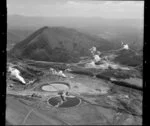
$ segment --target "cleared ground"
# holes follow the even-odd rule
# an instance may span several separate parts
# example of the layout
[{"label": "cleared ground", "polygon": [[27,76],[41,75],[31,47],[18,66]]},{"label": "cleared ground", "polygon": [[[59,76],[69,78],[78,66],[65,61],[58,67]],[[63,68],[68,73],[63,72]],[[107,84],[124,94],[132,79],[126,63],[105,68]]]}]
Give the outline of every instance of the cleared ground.
[{"label": "cleared ground", "polygon": [[[129,87],[121,86],[114,84],[110,81],[103,78],[99,78],[85,74],[77,74],[70,72],[64,71],[64,74],[68,77],[65,77],[51,74],[48,69],[44,69],[44,62],[42,68],[36,67],[31,66],[25,63],[20,63],[21,67],[26,69],[27,65],[29,69],[39,70],[41,74],[35,78],[34,76],[30,79],[37,80],[29,85],[24,85],[17,81],[11,79],[10,75],[8,75],[7,80],[7,98],[6,119],[10,123],[17,125],[123,125],[138,125],[142,124],[142,91]],[[81,103],[77,106],[69,108],[54,107],[48,104],[48,99],[56,96],[61,97],[58,93],[60,91],[67,91],[69,96],[72,95],[77,97],[81,99]],[[137,79],[136,78],[129,80],[122,78],[122,81],[127,81],[129,83],[135,84],[141,82]],[[92,69],[91,72],[100,72],[101,74],[106,72]],[[27,75],[22,73],[22,75],[27,81],[28,77],[23,75]],[[28,73],[32,73],[33,71],[28,70],[27,69]],[[111,77],[111,73],[110,75],[104,74],[106,76]],[[42,91],[42,86],[46,91]],[[36,62],[34,65],[36,66]],[[49,64],[52,66],[53,64]],[[11,83],[13,86],[11,87]],[[68,85],[64,84],[70,84]]]}]

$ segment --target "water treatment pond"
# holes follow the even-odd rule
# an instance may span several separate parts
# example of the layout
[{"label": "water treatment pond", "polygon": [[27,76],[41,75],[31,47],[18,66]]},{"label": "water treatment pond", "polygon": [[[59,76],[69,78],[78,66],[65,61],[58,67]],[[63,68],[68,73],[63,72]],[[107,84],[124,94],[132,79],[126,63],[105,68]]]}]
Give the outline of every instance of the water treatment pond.
[{"label": "water treatment pond", "polygon": [[47,91],[54,91],[67,90],[69,89],[69,84],[61,82],[56,82],[52,83],[42,86],[42,90]]},{"label": "water treatment pond", "polygon": [[66,97],[66,100],[64,101],[62,101],[61,97],[53,97],[49,99],[48,102],[50,105],[59,107],[64,108],[73,107],[78,105],[79,103],[80,105],[81,100],[79,98],[75,97]]}]

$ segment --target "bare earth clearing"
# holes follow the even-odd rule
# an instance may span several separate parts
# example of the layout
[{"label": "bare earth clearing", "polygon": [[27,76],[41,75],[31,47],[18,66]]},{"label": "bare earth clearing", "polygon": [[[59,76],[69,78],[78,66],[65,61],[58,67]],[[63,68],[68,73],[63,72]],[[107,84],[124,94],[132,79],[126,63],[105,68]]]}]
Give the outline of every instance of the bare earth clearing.
[{"label": "bare earth clearing", "polygon": [[[55,64],[51,63],[49,64],[45,64],[45,68],[39,65],[36,67],[36,62],[31,61],[35,65],[34,67],[30,64],[26,62],[18,62],[15,67],[20,70],[27,83],[27,85],[15,80],[9,72],[7,75],[7,99],[6,120],[10,123],[16,125],[119,125],[123,124],[128,125],[137,125],[142,124],[142,91],[129,87],[120,86],[115,84],[111,81],[103,78],[98,78],[94,76],[89,76],[86,72],[83,74],[77,73],[77,74],[70,71],[64,71],[65,77],[60,74],[55,74],[46,68],[50,68],[53,66],[54,69],[56,69]],[[81,103],[73,107],[58,107],[62,105],[53,106],[48,103],[48,99],[56,96],[60,98],[60,104],[64,102],[61,101],[61,97],[75,97],[81,100]],[[142,85],[142,79],[134,77],[136,78],[123,79],[121,80],[127,82],[132,84],[130,85]],[[28,74],[32,74],[35,73],[41,73],[37,76],[31,78],[29,82]],[[74,66],[69,65],[73,69],[79,69],[82,67]],[[99,74],[105,72],[102,70],[94,70]],[[67,103],[64,103],[69,105],[69,101],[63,101]],[[90,69],[83,68],[83,71]],[[72,105],[74,101],[72,99],[71,103]],[[62,93],[62,96],[59,94]],[[44,65],[44,63],[41,64]]]}]

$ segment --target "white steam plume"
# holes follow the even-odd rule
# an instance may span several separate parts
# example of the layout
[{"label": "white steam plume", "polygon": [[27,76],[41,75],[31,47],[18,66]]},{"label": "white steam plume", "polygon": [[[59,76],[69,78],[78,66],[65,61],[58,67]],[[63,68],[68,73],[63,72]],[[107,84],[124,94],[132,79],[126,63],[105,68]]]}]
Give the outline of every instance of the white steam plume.
[{"label": "white steam plume", "polygon": [[17,78],[23,83],[25,84],[26,83],[23,77],[20,76],[20,71],[14,68],[10,67],[9,67],[8,71],[11,72],[11,75],[16,77]]}]

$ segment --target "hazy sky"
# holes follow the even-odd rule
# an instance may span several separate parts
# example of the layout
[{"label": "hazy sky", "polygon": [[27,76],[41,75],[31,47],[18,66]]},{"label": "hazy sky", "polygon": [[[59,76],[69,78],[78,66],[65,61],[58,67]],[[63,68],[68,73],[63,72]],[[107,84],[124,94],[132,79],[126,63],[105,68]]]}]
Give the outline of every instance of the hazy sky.
[{"label": "hazy sky", "polygon": [[85,0],[7,0],[7,11],[9,15],[14,14],[29,16],[48,16],[46,17],[55,16],[65,16],[84,17],[95,17],[114,18],[141,18],[142,20],[144,13],[144,2],[142,1],[109,1]]}]

